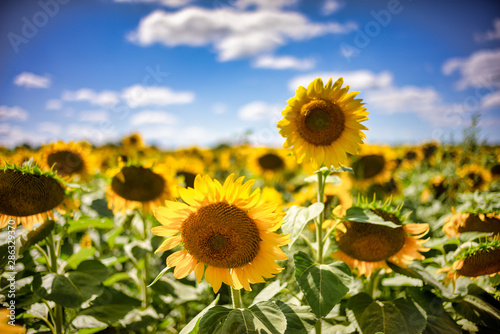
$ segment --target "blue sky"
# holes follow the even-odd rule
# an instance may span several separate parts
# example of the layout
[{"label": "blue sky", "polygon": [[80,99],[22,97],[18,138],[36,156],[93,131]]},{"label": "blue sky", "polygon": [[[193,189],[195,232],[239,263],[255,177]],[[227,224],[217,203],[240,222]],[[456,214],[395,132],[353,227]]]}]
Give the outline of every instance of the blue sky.
[{"label": "blue sky", "polygon": [[89,140],[97,144],[118,140],[124,135],[139,131],[150,144],[173,148],[195,145],[209,147],[220,142],[240,143],[246,134],[253,144],[278,147],[284,142],[274,124],[281,118],[280,113],[299,85],[306,85],[314,78],[344,77],[344,81],[363,98],[369,113],[367,142],[397,144],[449,139],[451,133],[458,139],[476,111],[481,113],[481,136],[491,143],[500,143],[500,8],[498,1],[478,1],[386,0],[382,1],[300,0],[38,0],[6,0],[0,6],[0,145],[9,146],[27,142],[36,145],[56,140]]}]

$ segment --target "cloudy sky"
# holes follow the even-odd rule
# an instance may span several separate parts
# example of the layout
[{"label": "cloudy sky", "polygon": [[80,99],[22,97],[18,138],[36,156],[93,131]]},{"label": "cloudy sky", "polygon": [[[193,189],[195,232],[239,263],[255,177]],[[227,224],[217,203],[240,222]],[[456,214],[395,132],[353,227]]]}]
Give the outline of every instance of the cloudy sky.
[{"label": "cloudy sky", "polygon": [[275,124],[281,118],[280,113],[299,85],[306,85],[315,78],[344,77],[344,81],[365,100],[370,119],[366,122],[368,143],[420,143],[434,139],[449,139],[452,133],[458,139],[474,113],[481,113],[481,136],[492,143],[500,143],[500,7],[499,1],[431,0],[308,0],[3,0],[0,9],[0,145],[9,146],[27,142],[36,145],[59,139],[67,141],[87,139],[97,144],[117,140],[125,135],[139,130],[147,141],[169,149],[194,145],[209,147],[220,142],[241,142],[246,136],[255,145],[279,146],[283,143]]}]

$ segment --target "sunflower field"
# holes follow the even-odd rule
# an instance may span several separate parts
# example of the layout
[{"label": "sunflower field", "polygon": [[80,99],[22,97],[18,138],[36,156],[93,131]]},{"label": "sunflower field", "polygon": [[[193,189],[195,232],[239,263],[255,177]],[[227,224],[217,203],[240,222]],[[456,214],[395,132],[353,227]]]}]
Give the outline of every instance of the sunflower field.
[{"label": "sunflower field", "polygon": [[54,142],[34,150],[30,147],[0,148],[0,264],[1,284],[0,333],[170,333],[174,334],[251,333],[289,334],[326,333],[400,334],[427,333],[497,333],[500,326],[500,147],[487,146],[479,140],[476,117],[460,142],[427,142],[419,145],[395,147],[369,144],[369,130],[361,123],[368,119],[369,110],[341,80],[325,82],[317,78],[307,87],[299,87],[283,111],[276,130],[284,137],[284,148],[223,144],[209,149],[193,148],[166,151],[146,144],[138,132],[123,138],[121,142],[97,147],[85,142]]}]

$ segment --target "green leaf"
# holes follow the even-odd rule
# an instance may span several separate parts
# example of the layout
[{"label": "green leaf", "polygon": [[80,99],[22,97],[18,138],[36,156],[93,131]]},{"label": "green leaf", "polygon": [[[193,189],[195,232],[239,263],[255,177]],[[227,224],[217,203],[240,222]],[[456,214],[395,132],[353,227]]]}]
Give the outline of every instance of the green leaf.
[{"label": "green leaf", "polygon": [[183,328],[179,334],[193,334],[197,333],[193,331],[198,323],[198,322],[204,314],[208,312],[208,310],[215,306],[220,298],[220,294],[218,294],[213,302],[211,303],[199,313]]},{"label": "green leaf", "polygon": [[333,173],[350,172],[348,173],[354,174],[354,172],[352,168],[351,167],[347,167],[341,166],[338,168],[334,168],[332,165],[330,168],[326,167],[322,167],[318,170],[314,172],[317,173],[322,173],[325,175],[329,175]]},{"label": "green leaf", "polygon": [[93,279],[98,280],[96,281],[102,282],[106,280],[109,276],[109,271],[107,267],[99,261],[97,260],[87,260],[80,263],[77,268],[77,271],[80,272],[87,274],[93,277]]},{"label": "green leaf", "polygon": [[215,333],[221,329],[225,321],[229,314],[232,310],[228,308],[221,306],[214,306],[207,311],[202,317],[199,324],[199,333]]},{"label": "green leaf", "polygon": [[127,273],[119,272],[120,273],[116,273],[107,278],[103,283],[106,286],[111,286],[118,282],[125,280],[132,279]]},{"label": "green leaf", "polygon": [[86,231],[90,228],[101,229],[114,229],[114,223],[113,219],[109,218],[102,218],[100,219],[91,219],[73,220],[68,223],[68,234]]},{"label": "green leaf", "polygon": [[157,276],[148,286],[149,287],[150,287],[156,283],[161,277],[171,269],[173,269],[173,267],[165,267]]},{"label": "green leaf", "polygon": [[20,255],[33,246],[39,242],[43,240],[51,233],[55,226],[55,222],[52,220],[47,220],[40,226],[36,229],[29,232],[26,237],[22,242],[19,251]]},{"label": "green leaf", "polygon": [[323,211],[324,207],[323,203],[318,202],[313,204],[307,208],[306,207],[294,206],[288,209],[286,216],[284,218],[284,224],[282,225],[282,229],[284,234],[291,234],[291,240],[289,244],[290,249],[300,235],[302,231],[309,221],[320,215]]},{"label": "green leaf", "polygon": [[500,323],[500,302],[486,292],[481,288],[474,284],[470,284],[468,287],[468,294],[463,297],[463,299],[452,304],[454,309],[465,318],[473,322],[478,325],[497,329]]},{"label": "green leaf", "polygon": [[367,223],[384,226],[392,228],[397,228],[402,227],[390,221],[386,221],[381,217],[380,217],[368,209],[364,209],[359,207],[352,207],[347,210],[346,214],[345,219],[349,221],[353,221],[361,223]]},{"label": "green leaf", "polygon": [[128,296],[121,292],[109,287],[105,287],[102,294],[91,302],[91,306],[83,310],[78,314],[83,315],[88,315],[92,316],[98,320],[108,324],[111,324],[122,319],[133,309],[141,305],[141,301]]},{"label": "green leaf", "polygon": [[266,301],[270,300],[278,293],[287,286],[287,285],[286,281],[283,285],[281,285],[279,280],[275,280],[269,284],[261,291],[259,293],[254,299],[252,303],[252,305],[256,304],[262,301]]},{"label": "green leaf", "polygon": [[363,334],[372,334],[381,332],[385,334],[409,334],[410,332],[403,316],[396,306],[391,302],[386,302],[374,301],[366,308],[359,319],[359,324]]},{"label": "green leaf", "polygon": [[107,328],[108,327],[98,327],[96,328],[91,328],[81,329],[76,333],[81,334],[93,334],[101,331]]},{"label": "green leaf", "polygon": [[285,334],[305,334],[309,333],[316,323],[317,319],[310,307],[306,306],[289,305],[282,301],[279,300],[275,302],[281,310],[285,316],[287,323]]},{"label": "green leaf", "polygon": [[64,275],[52,274],[44,275],[42,286],[37,292],[41,297],[54,302],[65,307],[73,308],[77,308],[92,296],[101,294],[103,290],[101,283],[88,274],[76,272],[72,272]]},{"label": "green leaf", "polygon": [[348,286],[352,283],[352,279],[349,268],[345,263],[338,261],[328,265],[320,265],[315,263],[304,253],[299,251],[294,255],[295,265],[295,277],[308,303],[317,317],[325,317],[349,290]]},{"label": "green leaf", "polygon": [[93,247],[88,248],[84,247],[85,248],[81,248],[78,252],[71,255],[69,259],[67,261],[66,268],[75,269],[77,268],[80,263],[94,256],[97,250]]}]

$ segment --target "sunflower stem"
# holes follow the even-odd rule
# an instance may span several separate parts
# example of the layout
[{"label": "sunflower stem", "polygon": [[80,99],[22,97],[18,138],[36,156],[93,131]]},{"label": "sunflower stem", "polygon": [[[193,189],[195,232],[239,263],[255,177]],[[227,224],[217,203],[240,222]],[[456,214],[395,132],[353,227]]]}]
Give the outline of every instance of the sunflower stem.
[{"label": "sunflower stem", "polygon": [[[58,273],[57,256],[56,251],[56,247],[54,242],[53,233],[51,232],[47,237],[47,244],[49,251],[51,261],[50,264],[50,271],[56,274]],[[64,325],[63,323],[64,319],[64,314],[63,307],[56,303],[55,308],[54,314],[55,330],[56,334],[62,334]]]},{"label": "sunflower stem", "polygon": [[242,300],[241,295],[241,291],[238,289],[234,289],[232,286],[231,288],[231,293],[233,304],[233,308],[236,309],[243,308]]},{"label": "sunflower stem", "polygon": [[[142,287],[143,307],[146,309],[149,305],[149,293],[148,288],[149,274],[149,270],[150,254],[146,252],[144,259],[144,266],[142,272]],[[149,225],[147,220],[141,212],[137,211],[143,222],[144,236],[144,240],[148,240],[150,235],[149,230]]]},{"label": "sunflower stem", "polygon": [[[316,221],[317,233],[317,240],[318,246],[317,261],[319,264],[323,264],[323,247],[324,243],[323,236],[323,230],[322,226],[324,221],[324,209],[318,217]],[[324,187],[325,189],[324,177],[322,173],[318,173],[318,194],[317,199],[318,203],[324,203]]]}]

